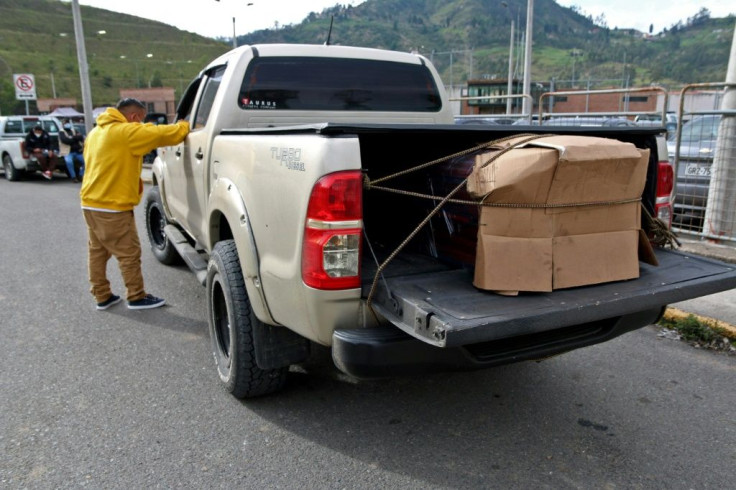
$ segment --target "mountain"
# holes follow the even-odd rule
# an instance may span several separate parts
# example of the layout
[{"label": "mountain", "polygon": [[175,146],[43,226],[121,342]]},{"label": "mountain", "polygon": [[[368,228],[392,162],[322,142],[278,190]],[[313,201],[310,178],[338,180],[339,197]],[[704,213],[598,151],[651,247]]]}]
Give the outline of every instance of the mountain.
[{"label": "mountain", "polygon": [[[714,19],[705,8],[654,37],[632,29],[607,28],[604,18],[596,19],[581,14],[579,8],[562,7],[553,0],[536,0],[534,4],[532,73],[535,80],[544,81],[556,78],[558,87],[565,88],[565,83],[590,79],[592,88],[619,85],[640,86],[655,84],[675,88],[687,83],[724,81],[736,17]],[[257,31],[238,38],[240,43],[283,42],[324,43],[333,21],[330,43],[334,44],[357,45],[420,52],[433,60],[447,83],[462,83],[469,78],[494,77],[507,79],[511,21],[515,23],[517,36],[525,26],[527,0],[454,0],[369,0],[358,6],[337,6],[309,16],[301,24]],[[521,77],[523,49],[520,36],[516,38],[515,75]]]},{"label": "mountain", "polygon": [[[526,0],[368,0],[356,7],[338,5],[309,15],[301,23],[256,31],[238,38],[239,44],[284,42],[324,44],[331,26],[330,43],[420,52],[434,61],[447,84],[463,84],[468,78],[507,78],[511,22],[515,23],[514,61],[515,77],[521,78],[523,47],[521,35],[526,20]],[[711,18],[706,8],[655,36],[633,30],[608,28],[604,20],[582,15],[578,8],[562,7],[553,0],[536,0],[534,6],[532,75],[535,81],[548,81],[554,78],[559,89],[588,83],[593,88],[627,85],[643,87],[652,83],[675,89],[686,83],[724,81],[736,18]],[[157,22],[96,8],[81,6],[94,106],[117,101],[120,88],[152,86],[174,86],[177,98],[207,62],[230,49],[229,40],[213,40]],[[24,102],[16,101],[11,73],[34,73],[38,97],[74,97],[81,103],[71,4],[57,0],[2,0],[0,7],[0,110],[4,114],[25,112]]]}]

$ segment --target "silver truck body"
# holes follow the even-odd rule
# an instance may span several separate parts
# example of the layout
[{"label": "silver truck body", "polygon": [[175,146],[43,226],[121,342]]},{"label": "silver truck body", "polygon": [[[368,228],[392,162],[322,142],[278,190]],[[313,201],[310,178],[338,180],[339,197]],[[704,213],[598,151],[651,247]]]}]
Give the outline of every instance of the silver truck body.
[{"label": "silver truck body", "polygon": [[[210,336],[220,379],[235,397],[248,397],[270,393],[282,387],[288,366],[306,359],[311,342],[331,347],[336,367],[358,377],[386,376],[448,368],[472,368],[540,358],[604,341],[656,321],[668,303],[735,287],[735,267],[658,249],[659,268],[642,264],[640,279],[510,298],[475,289],[467,269],[443,262],[418,246],[403,253],[380,276],[375,296],[369,293],[379,263],[427,213],[424,205],[362,193],[361,214],[342,221],[319,220],[309,215],[318,184],[337,175],[349,174],[361,186],[362,179],[386,175],[493,140],[522,133],[549,133],[550,127],[455,125],[439,76],[429,61],[419,55],[337,46],[267,45],[239,47],[212,62],[189,87],[179,106],[178,117],[189,119],[192,131],[181,145],[162,149],[153,165],[153,183],[146,200],[146,223],[152,251],[161,263],[172,263],[180,256],[206,287]],[[304,269],[310,263],[308,234],[315,229],[338,234],[342,257],[351,254],[349,232],[361,240],[357,282],[334,288],[308,285]],[[643,205],[656,215],[658,166],[665,148],[657,140],[658,131],[646,128],[554,127],[554,133],[612,137],[652,151]],[[364,65],[422,75],[396,85],[395,80],[386,80],[386,86],[372,87],[339,73],[344,90],[320,69],[333,63],[337,66]],[[284,71],[268,73],[269,63],[278,64]],[[323,247],[325,270],[331,256]],[[338,89],[325,95],[322,84]],[[276,76],[273,88],[262,80]],[[305,64],[320,73],[305,72]],[[409,100],[420,101],[415,111]]]}]

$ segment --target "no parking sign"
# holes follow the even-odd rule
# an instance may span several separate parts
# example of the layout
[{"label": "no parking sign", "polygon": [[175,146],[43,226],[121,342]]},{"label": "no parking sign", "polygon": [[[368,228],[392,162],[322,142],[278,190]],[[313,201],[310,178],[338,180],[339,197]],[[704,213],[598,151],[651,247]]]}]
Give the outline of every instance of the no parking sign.
[{"label": "no parking sign", "polygon": [[36,100],[36,89],[34,76],[31,74],[13,74],[16,95],[16,99],[21,100]]}]

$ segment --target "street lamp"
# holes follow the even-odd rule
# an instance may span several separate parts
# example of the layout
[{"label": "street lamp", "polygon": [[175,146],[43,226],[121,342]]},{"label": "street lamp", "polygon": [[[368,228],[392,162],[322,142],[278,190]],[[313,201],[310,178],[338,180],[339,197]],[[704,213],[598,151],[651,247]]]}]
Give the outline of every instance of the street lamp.
[{"label": "street lamp", "polygon": [[[234,15],[232,18],[233,30],[232,44],[233,48],[237,48],[237,41],[235,23],[236,19]],[[253,2],[248,2],[245,7],[254,6]],[[215,0],[218,2],[221,0]]]}]

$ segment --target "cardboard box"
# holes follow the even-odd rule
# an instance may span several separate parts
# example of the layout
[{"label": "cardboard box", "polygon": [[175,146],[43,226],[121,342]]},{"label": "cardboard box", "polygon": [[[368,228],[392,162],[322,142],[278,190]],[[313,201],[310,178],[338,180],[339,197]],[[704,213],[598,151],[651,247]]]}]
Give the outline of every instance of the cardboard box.
[{"label": "cardboard box", "polygon": [[[577,207],[573,204],[610,202],[640,198],[645,185],[650,150],[641,150],[630,144],[604,138],[577,136],[549,136],[532,141],[503,155],[491,163],[487,164],[498,152],[494,151],[476,156],[476,164],[468,180],[468,193],[489,203],[535,205],[540,207],[481,207],[480,214],[474,280],[474,285],[479,288],[514,294],[519,291],[544,291],[639,277],[640,204],[636,202]],[[541,207],[545,205],[564,205],[560,207]]]}]

